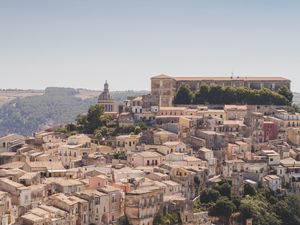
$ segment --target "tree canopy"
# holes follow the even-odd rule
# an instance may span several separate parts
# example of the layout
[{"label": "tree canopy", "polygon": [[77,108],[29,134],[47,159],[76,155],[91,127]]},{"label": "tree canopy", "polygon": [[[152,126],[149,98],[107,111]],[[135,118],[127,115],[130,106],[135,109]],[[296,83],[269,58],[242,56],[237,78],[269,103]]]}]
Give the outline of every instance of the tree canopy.
[{"label": "tree canopy", "polygon": [[226,86],[214,85],[202,84],[198,90],[192,91],[189,86],[185,85],[180,87],[175,95],[173,100],[174,104],[208,104],[239,104],[262,105],[291,105],[293,97],[293,93],[285,86],[282,87],[276,92],[266,88],[257,90],[252,89],[245,87],[238,87]]},{"label": "tree canopy", "polygon": [[202,203],[214,203],[218,200],[221,195],[220,195],[219,191],[212,189],[205,189],[201,192],[200,197],[201,204]]},{"label": "tree canopy", "polygon": [[182,85],[179,89],[177,93],[174,98],[174,102],[177,104],[191,104],[192,102],[193,96],[191,95],[193,95],[191,90],[188,86],[184,85]]},{"label": "tree canopy", "polygon": [[209,215],[219,217],[227,224],[229,223],[229,220],[232,214],[236,209],[236,206],[232,203],[234,202],[230,201],[227,197],[221,197],[221,198],[217,200],[216,204],[212,207],[210,208]]}]

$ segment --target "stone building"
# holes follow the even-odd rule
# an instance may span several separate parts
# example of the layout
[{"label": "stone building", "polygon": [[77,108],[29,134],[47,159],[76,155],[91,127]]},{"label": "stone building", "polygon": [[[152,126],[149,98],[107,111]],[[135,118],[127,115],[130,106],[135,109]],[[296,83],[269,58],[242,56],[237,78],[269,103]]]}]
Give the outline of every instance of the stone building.
[{"label": "stone building", "polygon": [[109,86],[107,82],[107,80],[104,85],[104,89],[102,93],[100,95],[98,99],[98,104],[103,106],[104,110],[104,112],[115,112],[115,101],[113,97],[111,95],[109,91]]},{"label": "stone building", "polygon": [[0,152],[7,152],[5,151],[11,152],[15,152],[25,144],[25,140],[26,138],[24,136],[16,134],[9,134],[0,138]]},{"label": "stone building", "polygon": [[241,77],[239,76],[235,77],[231,76],[225,77],[174,77],[166,75],[159,75],[151,78],[151,94],[155,96],[159,99],[160,106],[171,106],[174,95],[181,85],[187,85],[191,87],[191,89],[196,90],[204,83],[209,84],[214,84],[224,86],[234,86],[232,87],[240,86],[247,87],[253,89],[258,89],[267,88],[272,90],[276,90],[283,86],[290,88],[290,80],[280,77]]},{"label": "stone building", "polygon": [[25,186],[19,183],[9,180],[11,179],[5,178],[1,178],[0,181],[0,191],[6,192],[9,193],[11,200],[11,205],[12,205],[14,209],[14,213],[15,217],[17,217],[25,213],[31,205],[31,191],[29,187],[25,187]]},{"label": "stone building", "polygon": [[76,224],[88,225],[89,223],[89,202],[83,199],[81,199],[75,196],[67,196],[63,194],[59,193],[51,196],[50,201],[51,205],[67,212],[68,213],[66,219],[68,225],[78,225]]},{"label": "stone building", "polygon": [[108,224],[112,221],[109,221],[109,216],[111,212],[110,206],[109,203],[109,195],[98,191],[94,189],[88,189],[81,192],[77,192],[75,195],[78,197],[83,199],[89,202],[89,222],[93,224],[100,224],[98,223],[104,224]]},{"label": "stone building", "polygon": [[2,225],[6,225],[13,224],[14,222],[14,216],[12,210],[11,198],[10,198],[8,193],[0,191],[0,221]]},{"label": "stone building", "polygon": [[163,190],[158,187],[154,186],[145,186],[147,187],[142,187],[135,190],[126,194],[125,201],[125,213],[128,219],[130,225],[153,225],[153,219],[160,209],[160,207],[163,202]]},{"label": "stone building", "polygon": [[135,167],[142,166],[156,166],[160,165],[163,160],[163,156],[160,154],[156,152],[152,151],[142,151],[144,152],[133,153],[135,154],[128,155],[128,159],[127,159],[129,164]]},{"label": "stone building", "polygon": [[119,188],[118,188],[108,185],[98,190],[108,195],[109,197],[109,211],[108,220],[112,222],[114,222],[124,215],[124,195],[123,191]]},{"label": "stone building", "polygon": [[289,128],[287,131],[287,135],[288,141],[294,145],[298,145],[299,147],[300,143],[300,128],[295,128],[295,127],[293,128]]}]

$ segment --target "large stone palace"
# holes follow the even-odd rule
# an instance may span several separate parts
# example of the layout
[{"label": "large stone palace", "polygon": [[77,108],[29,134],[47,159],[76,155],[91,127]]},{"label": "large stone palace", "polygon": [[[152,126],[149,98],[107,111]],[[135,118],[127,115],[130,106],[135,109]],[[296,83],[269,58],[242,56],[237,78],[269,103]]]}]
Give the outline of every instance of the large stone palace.
[{"label": "large stone palace", "polygon": [[283,86],[290,88],[291,81],[285,78],[281,77],[248,77],[244,76],[214,77],[174,77],[162,74],[151,78],[151,94],[159,99],[160,106],[164,107],[172,105],[172,101],[175,94],[179,87],[183,85],[187,85],[191,87],[191,89],[196,90],[204,83],[209,84],[213,84],[225,86],[235,86],[233,87],[242,86],[247,87],[253,89],[258,89],[267,88],[272,90],[276,90]]}]

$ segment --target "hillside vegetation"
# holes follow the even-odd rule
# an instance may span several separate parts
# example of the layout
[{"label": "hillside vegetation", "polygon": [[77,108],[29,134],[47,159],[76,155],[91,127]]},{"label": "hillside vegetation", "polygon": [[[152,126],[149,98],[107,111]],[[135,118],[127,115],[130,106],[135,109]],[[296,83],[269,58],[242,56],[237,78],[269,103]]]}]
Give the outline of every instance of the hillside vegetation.
[{"label": "hillside vegetation", "polygon": [[245,87],[237,87],[225,86],[202,84],[198,91],[192,91],[189,86],[183,85],[179,89],[174,97],[174,104],[232,104],[239,104],[262,105],[291,105],[293,98],[293,93],[286,87],[281,87],[277,92],[266,89],[255,90]]},{"label": "hillside vegetation", "polygon": [[[18,98],[3,105],[0,109],[0,136],[10,133],[19,133],[25,135],[30,135],[48,125],[54,125],[64,123],[69,123],[74,122],[78,114],[84,113],[88,111],[89,107],[97,102],[97,97],[83,99],[75,96],[78,95],[78,90],[70,88],[56,88],[52,87],[46,89],[44,94],[39,96],[31,96],[22,98]],[[141,91],[137,92],[133,91],[126,91],[122,92],[112,92],[117,102],[120,102],[130,96],[138,95],[148,93]]]}]

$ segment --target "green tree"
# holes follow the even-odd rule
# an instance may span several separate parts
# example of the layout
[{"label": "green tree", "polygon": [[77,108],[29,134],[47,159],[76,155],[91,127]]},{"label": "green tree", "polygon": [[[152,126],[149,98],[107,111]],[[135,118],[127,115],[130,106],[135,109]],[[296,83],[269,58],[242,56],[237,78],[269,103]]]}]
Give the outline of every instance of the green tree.
[{"label": "green tree", "polygon": [[124,126],[119,128],[119,133],[124,134],[128,134],[134,132],[135,128],[135,126],[133,125],[126,125]]},{"label": "green tree", "polygon": [[140,126],[136,126],[134,130],[134,134],[136,135],[142,132],[142,130]]},{"label": "green tree", "polygon": [[104,113],[104,109],[102,105],[100,105],[96,104],[96,105],[91,106],[88,111],[87,118],[87,123],[85,127],[85,132],[91,134],[93,134],[96,129],[103,125],[103,121],[101,121],[101,117],[103,114]]},{"label": "green tree", "polygon": [[[280,218],[284,225],[298,225],[300,224],[300,220],[299,215],[294,214],[293,211],[287,202],[283,200],[279,201],[273,206],[273,209],[276,214]],[[292,207],[294,207],[293,205]]]},{"label": "green tree", "polygon": [[269,105],[286,105],[291,103],[292,97],[292,92],[288,88],[284,87],[277,92],[271,90],[266,88],[258,90],[253,90],[246,87],[234,87],[228,86],[212,85],[202,84],[198,91],[193,92],[189,87],[184,85],[180,87],[174,98],[174,104],[206,104],[204,103],[212,104],[234,104]]},{"label": "green tree", "polygon": [[297,104],[293,104],[287,108],[287,110],[288,112],[293,114],[298,113],[300,112],[299,106]]},{"label": "green tree", "polygon": [[200,196],[200,200],[202,204],[203,203],[205,204],[213,202],[214,203],[218,200],[221,195],[220,194],[217,190],[211,189],[205,189],[201,192]]},{"label": "green tree", "polygon": [[264,193],[259,193],[259,194],[253,197],[248,196],[241,201],[241,204],[239,209],[241,213],[242,217],[244,221],[248,218],[253,218],[253,224],[262,225],[282,225],[281,221],[278,216],[272,209],[271,205],[268,201],[264,195]]},{"label": "green tree", "polygon": [[216,204],[212,207],[210,208],[209,213],[211,216],[215,216],[220,218],[225,224],[229,224],[229,220],[232,214],[236,209],[236,206],[234,205],[232,201],[231,201],[226,197],[221,197],[221,198],[217,200]]},{"label": "green tree", "polygon": [[223,104],[224,102],[224,97],[223,99],[224,95],[223,97],[224,92],[222,87],[218,85],[212,85],[210,88],[210,90],[208,96],[208,102],[212,104]]},{"label": "green tree", "polygon": [[255,196],[257,192],[255,187],[253,185],[246,183],[244,186],[244,196],[248,196],[247,195],[251,196]]},{"label": "green tree", "polygon": [[102,114],[104,115],[100,115],[100,124],[103,126],[109,126],[109,124],[112,120],[112,117],[110,115]]},{"label": "green tree", "polygon": [[237,94],[238,93],[236,88],[229,86],[222,88],[223,94],[222,93],[223,99],[223,104],[231,104],[235,103],[234,104],[238,103]]},{"label": "green tree", "polygon": [[96,131],[95,129],[94,135],[97,140],[100,141],[104,138],[103,137],[101,130],[97,129]]},{"label": "green tree", "polygon": [[77,129],[80,133],[83,132],[84,132],[85,128],[86,130],[87,122],[87,116],[84,114],[79,114],[76,118]]},{"label": "green tree", "polygon": [[174,101],[173,99],[174,104],[191,104],[192,102],[193,94],[189,86],[185,85],[182,85],[178,90],[174,98]]},{"label": "green tree", "polygon": [[208,100],[208,98],[210,90],[210,86],[207,84],[202,84],[200,87],[199,91],[196,92],[194,97],[194,101],[192,101],[196,104],[205,104]]},{"label": "green tree", "polygon": [[181,224],[181,221],[179,213],[174,212],[170,212],[165,215],[161,214],[163,213],[158,213],[154,218],[153,225],[164,225],[177,224]]},{"label": "green tree", "polygon": [[222,196],[228,197],[230,200],[231,196],[231,185],[227,182],[225,182],[221,184],[215,187],[215,188],[221,195]]},{"label": "green tree", "polygon": [[124,160],[127,158],[126,153],[122,151],[118,152],[115,152],[113,155],[114,160],[115,159],[119,159]]},{"label": "green tree", "polygon": [[253,210],[250,204],[248,204],[244,202],[240,204],[239,210],[241,213],[244,220],[249,219],[253,217]]},{"label": "green tree", "polygon": [[283,96],[287,99],[288,103],[291,104],[293,100],[293,94],[291,90],[286,86],[282,86],[282,88],[281,86],[277,92],[279,92],[277,93]]}]

